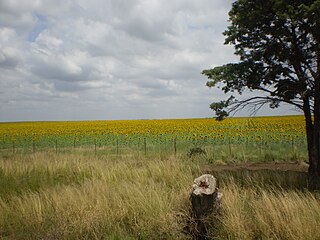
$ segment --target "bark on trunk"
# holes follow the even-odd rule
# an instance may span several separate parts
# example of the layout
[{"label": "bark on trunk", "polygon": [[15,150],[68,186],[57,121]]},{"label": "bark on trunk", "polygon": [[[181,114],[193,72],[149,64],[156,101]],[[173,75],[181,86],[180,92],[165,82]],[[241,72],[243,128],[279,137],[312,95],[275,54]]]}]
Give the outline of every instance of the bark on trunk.
[{"label": "bark on trunk", "polygon": [[[320,190],[320,173],[319,154],[319,136],[317,140],[317,136],[319,133],[319,127],[315,125],[312,121],[311,113],[309,117],[309,114],[305,112],[306,124],[306,133],[307,137],[308,155],[309,162],[308,175],[308,186],[309,190]],[[316,119],[313,120],[316,121]]]},{"label": "bark on trunk", "polygon": [[190,195],[190,199],[192,204],[192,214],[194,219],[195,225],[195,230],[192,234],[194,240],[207,240],[207,230],[214,227],[212,219],[208,219],[208,216],[213,213],[217,215],[219,210],[222,193],[218,192],[216,186],[216,180],[213,176],[208,174],[204,174],[194,180],[193,189]]},{"label": "bark on trunk", "polygon": [[308,188],[311,190],[320,190],[320,76],[318,76],[315,80],[314,96],[313,121],[312,120],[312,111],[310,106],[310,102],[309,98],[304,98],[304,111],[306,123],[306,129],[308,149],[309,166],[308,171]]}]

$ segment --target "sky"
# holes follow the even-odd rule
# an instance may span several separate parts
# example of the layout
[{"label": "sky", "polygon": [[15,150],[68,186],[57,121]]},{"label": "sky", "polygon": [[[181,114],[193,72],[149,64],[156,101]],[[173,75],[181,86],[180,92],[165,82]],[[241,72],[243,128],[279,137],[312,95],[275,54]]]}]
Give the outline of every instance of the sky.
[{"label": "sky", "polygon": [[[221,90],[206,87],[207,78],[200,71],[231,62],[239,61],[232,46],[224,45],[224,37],[222,33],[228,26],[228,13],[233,1],[229,0],[56,0],[0,0],[0,121],[98,120],[125,119],[199,118],[213,117],[214,113],[208,108],[211,102],[227,99]],[[258,115],[285,115],[295,113],[289,106],[274,110],[263,108]],[[248,111],[242,111],[237,115],[248,116]]]}]

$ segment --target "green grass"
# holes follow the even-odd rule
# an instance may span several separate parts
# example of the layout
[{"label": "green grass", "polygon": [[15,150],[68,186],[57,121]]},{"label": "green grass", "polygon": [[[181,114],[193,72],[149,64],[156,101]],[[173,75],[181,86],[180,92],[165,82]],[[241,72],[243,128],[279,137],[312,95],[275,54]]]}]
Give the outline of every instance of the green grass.
[{"label": "green grass", "polygon": [[0,162],[0,195],[3,199],[8,198],[12,195],[20,195],[29,192],[39,192],[40,190],[60,185],[71,185],[69,184],[79,185],[87,179],[94,177],[90,168],[80,168],[76,161],[61,161],[59,157],[52,155],[49,157],[50,165],[43,154],[36,154],[34,155],[12,155],[11,158],[7,156]]},{"label": "green grass", "polygon": [[176,152],[173,142],[162,143],[160,144],[147,142],[145,147],[143,142],[137,145],[119,142],[118,145],[105,145],[73,146],[66,147],[58,146],[57,148],[53,147],[40,147],[35,144],[35,147],[9,148],[0,149],[0,155],[5,156],[30,154],[33,153],[45,153],[47,152],[61,154],[78,154],[85,155],[89,157],[98,156],[102,156],[117,157],[121,155],[138,155],[152,157],[156,156],[168,157],[176,153],[179,156],[184,157],[188,157],[188,154],[192,148],[199,147],[206,151],[206,155],[202,157],[202,162],[212,163],[249,162],[307,162],[307,151],[305,143],[275,143],[234,144],[209,144],[190,142],[177,142],[176,147]]},{"label": "green grass", "polygon": [[[63,153],[56,154],[54,149],[33,154],[4,153],[0,154],[0,239],[192,239],[192,235],[185,231],[186,227],[192,228],[189,197],[193,179],[204,173],[203,167],[212,161],[210,152],[205,156],[187,157],[187,153],[180,153],[175,157],[172,152],[148,152],[146,156],[143,151],[131,151],[127,149],[122,154],[110,153],[110,149],[100,149],[96,155],[89,149],[82,148],[73,153],[72,149]],[[320,220],[320,201],[316,196],[305,190],[306,174],[302,172],[267,170],[256,171],[239,170],[235,171],[210,171],[217,177],[223,197],[221,213],[218,223],[213,215],[208,220],[213,221],[215,228],[209,229],[209,239],[316,239],[320,232],[317,224]],[[217,157],[214,161],[219,163],[224,160]],[[230,162],[240,161],[231,157]]]}]

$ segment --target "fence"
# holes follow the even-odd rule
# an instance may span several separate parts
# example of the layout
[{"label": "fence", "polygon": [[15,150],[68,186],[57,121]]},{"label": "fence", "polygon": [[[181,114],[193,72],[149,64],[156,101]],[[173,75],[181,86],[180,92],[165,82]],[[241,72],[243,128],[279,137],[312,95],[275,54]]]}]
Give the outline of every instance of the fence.
[{"label": "fence", "polygon": [[306,159],[307,153],[305,138],[289,138],[280,140],[257,137],[247,138],[243,139],[231,138],[211,139],[207,138],[183,138],[175,136],[166,136],[162,137],[148,136],[141,136],[129,137],[126,135],[110,136],[73,136],[55,137],[49,136],[36,139],[31,138],[3,139],[0,143],[1,152],[6,154],[11,153],[15,154],[20,153],[33,153],[47,151],[58,153],[75,152],[89,152],[95,155],[104,154],[109,154],[118,155],[136,152],[146,155],[155,153],[160,154],[188,155],[191,150],[196,147],[204,149],[206,153],[206,157],[212,159],[212,161],[230,159],[236,159],[244,161],[254,158],[261,159],[262,158],[267,161]]}]

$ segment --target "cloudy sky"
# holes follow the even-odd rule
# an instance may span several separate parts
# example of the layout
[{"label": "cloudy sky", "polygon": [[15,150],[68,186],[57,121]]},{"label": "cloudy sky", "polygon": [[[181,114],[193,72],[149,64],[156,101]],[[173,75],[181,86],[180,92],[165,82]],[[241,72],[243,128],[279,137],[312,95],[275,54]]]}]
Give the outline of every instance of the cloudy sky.
[{"label": "cloudy sky", "polygon": [[[137,119],[156,118],[181,118],[212,117],[213,113],[209,108],[210,102],[225,98],[219,90],[206,88],[205,84],[207,79],[199,73],[203,70],[238,59],[233,55],[233,47],[223,45],[224,39],[222,33],[228,24],[228,12],[233,4],[231,0],[56,0],[0,0],[0,121],[49,120]],[[262,110],[261,115],[282,114],[289,114],[290,110],[283,108],[276,111]]]}]

